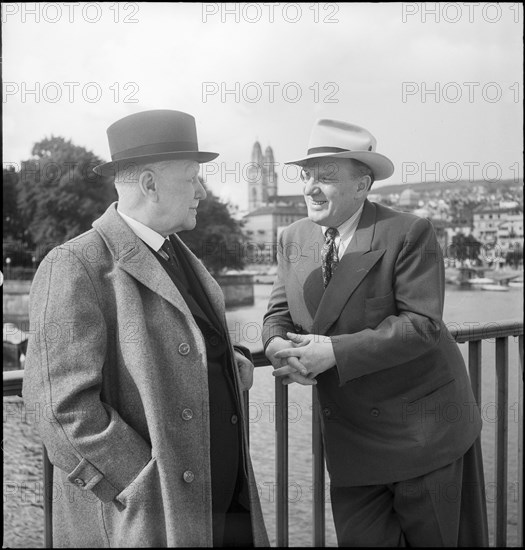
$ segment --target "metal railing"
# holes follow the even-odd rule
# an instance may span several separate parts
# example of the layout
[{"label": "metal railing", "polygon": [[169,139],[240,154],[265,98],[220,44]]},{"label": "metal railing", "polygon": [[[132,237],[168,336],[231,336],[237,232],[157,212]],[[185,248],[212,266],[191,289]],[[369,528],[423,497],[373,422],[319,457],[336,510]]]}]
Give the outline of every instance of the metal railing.
[{"label": "metal railing", "polygon": [[[468,371],[476,400],[481,406],[482,361],[482,340],[495,339],[495,405],[497,413],[495,437],[495,484],[496,492],[494,518],[494,547],[506,546],[507,540],[508,413],[509,337],[517,337],[521,378],[523,379],[523,321],[503,321],[475,328],[449,330],[458,343],[468,343]],[[276,515],[277,545],[287,547],[289,542],[288,515],[288,387],[276,378],[275,385],[276,415]],[[312,542],[314,547],[325,546],[325,482],[324,453],[319,420],[319,406],[315,387],[312,387],[312,406],[313,500]],[[523,546],[523,474],[521,465],[523,461],[523,383],[519,383],[518,406],[518,546]],[[44,534],[46,547],[52,548],[52,524],[51,519],[53,495],[52,489],[53,469],[43,446],[44,474]],[[3,372],[3,396],[21,395],[23,370]],[[262,351],[253,354],[255,367],[270,366]],[[248,405],[248,394],[245,392],[245,405]],[[249,423],[248,414],[244,420]]]},{"label": "metal railing", "polygon": [[[468,368],[473,391],[477,402],[481,407],[482,367],[482,340],[495,339],[495,374],[496,378],[495,397],[496,419],[495,456],[494,547],[506,546],[507,538],[507,501],[508,489],[507,482],[508,466],[508,387],[509,359],[508,355],[509,337],[518,337],[519,358],[521,377],[523,381],[523,321],[502,321],[465,329],[449,329],[452,336],[458,343],[468,343]],[[276,450],[277,546],[288,546],[289,539],[288,520],[288,387],[276,379],[275,386],[276,408]],[[312,543],[314,547],[325,546],[325,512],[324,479],[325,475],[323,441],[320,433],[319,408],[316,388],[312,386],[312,410],[313,500]],[[522,471],[523,455],[523,382],[519,386],[518,442],[518,545],[523,547],[523,475]],[[255,366],[266,366],[270,363],[262,353],[253,354]]]}]

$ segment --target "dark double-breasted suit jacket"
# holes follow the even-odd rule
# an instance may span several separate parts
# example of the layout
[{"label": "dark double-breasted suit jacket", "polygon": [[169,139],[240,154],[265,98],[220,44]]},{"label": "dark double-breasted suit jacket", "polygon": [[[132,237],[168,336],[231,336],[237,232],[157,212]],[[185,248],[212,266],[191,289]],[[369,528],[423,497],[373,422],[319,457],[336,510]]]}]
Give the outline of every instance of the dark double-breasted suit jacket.
[{"label": "dark double-breasted suit jacket", "polygon": [[286,337],[286,331],[317,334],[331,337],[337,365],[319,375],[317,385],[328,471],[333,486],[357,486],[388,483],[414,478],[449,464],[463,455],[478,437],[481,429],[481,419],[461,353],[442,320],[444,297],[444,265],[441,251],[432,226],[428,220],[394,210],[366,200],[358,227],[327,288],[323,288],[321,268],[322,228],[308,219],[297,221],[283,231],[279,244],[279,267],[264,321],[263,342],[275,335]]}]

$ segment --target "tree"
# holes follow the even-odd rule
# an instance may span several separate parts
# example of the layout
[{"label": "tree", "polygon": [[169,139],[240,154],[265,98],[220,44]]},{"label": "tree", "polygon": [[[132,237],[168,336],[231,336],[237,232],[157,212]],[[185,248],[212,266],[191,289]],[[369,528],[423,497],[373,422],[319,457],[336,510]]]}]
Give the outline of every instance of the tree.
[{"label": "tree", "polygon": [[91,152],[60,137],[51,136],[35,144],[32,150],[32,158],[22,163],[18,185],[18,207],[23,219],[27,220],[27,229],[37,249],[36,255],[38,260],[53,246],[60,244],[90,228],[93,221],[103,213],[110,203],[117,199],[116,192],[110,178],[96,175],[92,170],[101,160]]},{"label": "tree", "polygon": [[23,218],[18,208],[18,200],[17,200],[19,181],[19,174],[15,169],[13,165],[3,169],[3,253],[4,261],[8,260],[11,267],[24,267],[31,268],[33,255],[32,253],[33,245],[27,228],[27,224]]},{"label": "tree", "polygon": [[24,234],[24,224],[18,211],[17,202],[17,190],[19,175],[12,165],[6,169],[3,169],[3,240],[14,241],[22,241]]},{"label": "tree", "polygon": [[223,268],[241,269],[244,264],[243,243],[244,239],[241,229],[241,223],[231,216],[228,203],[224,203],[211,191],[206,188],[207,198],[199,203],[196,227],[190,231],[183,231],[178,234],[185,243],[196,256],[201,259],[210,272],[217,273]]},{"label": "tree", "polygon": [[506,253],[505,257],[506,263],[515,269],[519,269],[520,265],[523,261],[523,247],[521,242],[517,241],[510,243],[509,249]]},{"label": "tree", "polygon": [[472,235],[465,236],[462,232],[459,232],[452,237],[451,249],[450,252],[451,257],[461,261],[462,263],[466,260],[478,261],[481,250],[481,243],[475,239]]},{"label": "tree", "polygon": [[[8,196],[10,208],[15,209],[14,191],[16,187],[17,203],[20,223],[37,248],[35,254],[38,261],[53,247],[90,229],[94,220],[100,216],[117,197],[111,177],[98,176],[91,169],[102,161],[91,152],[62,138],[52,136],[35,144],[32,150],[32,158],[23,162],[20,173],[8,173]],[[212,272],[217,272],[224,268],[241,268],[244,264],[243,257],[241,224],[230,215],[229,204],[221,202],[219,198],[208,190],[206,199],[200,203],[196,229],[180,233],[181,238]],[[4,203],[4,234],[6,223],[11,223],[7,218]]]}]

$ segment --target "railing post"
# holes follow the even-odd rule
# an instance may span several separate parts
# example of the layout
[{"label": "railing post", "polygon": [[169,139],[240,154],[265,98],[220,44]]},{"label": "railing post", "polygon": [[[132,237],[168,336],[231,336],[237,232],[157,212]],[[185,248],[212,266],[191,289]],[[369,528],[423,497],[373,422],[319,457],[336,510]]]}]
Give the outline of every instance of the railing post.
[{"label": "railing post", "polygon": [[276,406],[276,463],[277,495],[276,509],[277,519],[277,546],[283,547],[287,547],[289,543],[288,516],[288,386],[283,384],[280,378],[276,377],[275,384]]},{"label": "railing post", "polygon": [[519,547],[524,547],[523,524],[523,431],[524,427],[523,422],[523,394],[524,374],[523,351],[524,339],[522,334],[518,339],[519,359],[519,375],[520,377],[518,381],[519,390],[518,397],[518,525],[517,542]]},{"label": "railing post", "polygon": [[313,487],[313,547],[325,547],[325,480],[324,457],[324,451],[321,430],[321,426],[320,409],[316,387],[312,385],[312,447]]},{"label": "railing post", "polygon": [[468,361],[469,375],[472,388],[478,406],[481,407],[481,391],[482,375],[481,370],[482,364],[481,359],[482,347],[482,340],[477,340],[469,341]]},{"label": "railing post", "polygon": [[507,476],[508,470],[507,465],[508,451],[507,447],[508,437],[508,337],[497,337],[496,342],[496,386],[495,390],[496,404],[496,425],[495,476],[496,484],[495,513],[494,546],[499,547],[506,547],[507,523]]},{"label": "railing post", "polygon": [[53,548],[53,543],[52,511],[53,495],[53,466],[49,460],[47,451],[44,445],[42,445],[43,457],[43,494],[44,500],[43,504],[44,510],[44,542],[46,548]]},{"label": "railing post", "polygon": [[250,429],[249,428],[249,390],[246,390],[242,392],[242,397],[244,404],[244,419],[246,438],[248,446],[249,446]]}]

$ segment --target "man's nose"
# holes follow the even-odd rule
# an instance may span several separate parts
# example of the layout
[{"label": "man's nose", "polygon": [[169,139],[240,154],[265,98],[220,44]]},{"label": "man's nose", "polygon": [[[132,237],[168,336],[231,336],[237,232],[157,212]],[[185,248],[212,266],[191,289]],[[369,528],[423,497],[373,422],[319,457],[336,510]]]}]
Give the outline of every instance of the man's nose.
[{"label": "man's nose", "polygon": [[313,195],[318,193],[319,192],[319,188],[318,188],[314,177],[310,177],[310,179],[305,182],[304,187],[304,194],[307,195]]},{"label": "man's nose", "polygon": [[195,198],[202,200],[206,199],[207,195],[206,191],[199,178],[196,178]]}]

